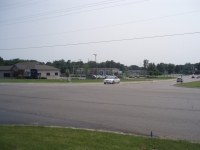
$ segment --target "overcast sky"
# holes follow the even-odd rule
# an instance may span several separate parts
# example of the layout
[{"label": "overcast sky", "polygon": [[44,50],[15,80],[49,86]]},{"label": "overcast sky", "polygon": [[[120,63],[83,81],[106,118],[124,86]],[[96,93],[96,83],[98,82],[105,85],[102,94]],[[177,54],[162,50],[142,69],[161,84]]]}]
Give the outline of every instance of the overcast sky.
[{"label": "overcast sky", "polygon": [[5,0],[0,0],[0,56],[5,60],[17,58],[24,59],[32,59],[44,62],[58,60],[62,59],[66,60],[77,61],[80,59],[85,63],[89,60],[96,60],[93,54],[97,54],[97,62],[101,62],[111,60],[127,65],[142,65],[144,59],[148,59],[149,62],[160,63],[160,62],[177,64],[194,63],[200,62],[200,0],[94,0]]}]

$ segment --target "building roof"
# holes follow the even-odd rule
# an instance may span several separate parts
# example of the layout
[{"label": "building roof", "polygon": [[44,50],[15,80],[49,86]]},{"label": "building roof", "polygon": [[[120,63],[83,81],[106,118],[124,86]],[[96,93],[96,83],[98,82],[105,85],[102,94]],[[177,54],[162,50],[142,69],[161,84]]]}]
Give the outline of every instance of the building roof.
[{"label": "building roof", "polygon": [[11,71],[11,68],[14,66],[0,66],[0,70],[3,71]]},{"label": "building roof", "polygon": [[[115,70],[120,70],[117,68],[97,68],[97,70],[112,70],[110,69]],[[95,69],[96,71],[96,68],[88,68],[91,69]]]},{"label": "building roof", "polygon": [[45,63],[37,62],[21,62],[17,63],[15,65],[9,66],[0,66],[0,70],[2,71],[15,70],[20,69],[24,70],[29,69],[37,69],[39,71],[59,71],[60,69],[43,64]]},{"label": "building roof", "polygon": [[43,64],[45,63],[37,62],[21,62],[14,65],[19,69],[24,69],[22,70],[29,69],[37,69],[39,71],[47,71],[45,70],[54,71],[59,71],[60,69]]}]

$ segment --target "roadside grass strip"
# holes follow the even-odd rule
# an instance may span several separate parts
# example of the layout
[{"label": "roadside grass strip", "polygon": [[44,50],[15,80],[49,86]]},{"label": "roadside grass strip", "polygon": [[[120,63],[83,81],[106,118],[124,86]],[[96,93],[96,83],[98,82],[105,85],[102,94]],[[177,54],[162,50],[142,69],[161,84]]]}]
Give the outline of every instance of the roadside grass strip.
[{"label": "roadside grass strip", "polygon": [[[0,79],[0,83],[103,83],[103,80],[105,79],[84,79],[73,78],[70,82],[66,79]],[[160,77],[151,79],[147,78],[130,78],[126,79],[120,78],[121,82],[132,82],[145,81],[160,80],[164,80],[173,79],[175,78],[167,77]]]},{"label": "roadside grass strip", "polygon": [[182,83],[175,84],[175,86],[182,87],[195,88],[200,88],[200,81],[194,81],[192,82],[188,82],[184,83],[180,84]]},{"label": "roadside grass strip", "polygon": [[17,125],[12,126],[0,125],[0,149],[5,150],[67,150],[126,150],[200,150],[200,143],[194,143],[187,141],[180,140],[162,139],[158,138],[132,135],[128,134],[124,134],[108,132],[97,131],[91,130],[78,129],[68,128],[55,127],[33,126],[21,126]]}]

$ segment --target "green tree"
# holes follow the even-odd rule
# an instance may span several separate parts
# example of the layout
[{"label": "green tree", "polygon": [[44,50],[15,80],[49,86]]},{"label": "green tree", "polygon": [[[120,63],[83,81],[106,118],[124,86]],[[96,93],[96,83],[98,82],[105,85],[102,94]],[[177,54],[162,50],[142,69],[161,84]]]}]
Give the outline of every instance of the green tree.
[{"label": "green tree", "polygon": [[150,60],[145,59],[143,62],[143,65],[145,69],[147,69],[149,61]]},{"label": "green tree", "polygon": [[66,67],[66,62],[62,59],[58,61],[54,61],[53,64],[53,66],[60,69],[61,74],[65,74],[66,73],[67,65]]},{"label": "green tree", "polygon": [[46,65],[51,66],[53,66],[52,62],[47,62]]},{"label": "green tree", "polygon": [[14,58],[16,59],[4,60],[4,65],[6,66],[13,65],[19,62],[25,62],[36,61],[34,60],[23,60],[18,58]]},{"label": "green tree", "polygon": [[84,72],[86,76],[88,73],[88,65],[86,63],[84,66]]},{"label": "green tree", "polygon": [[136,65],[131,65],[130,67],[129,65],[129,70],[140,70],[140,67]]},{"label": "green tree", "polygon": [[109,75],[113,75],[113,70],[111,69],[110,68]]},{"label": "green tree", "polygon": [[165,64],[164,63],[160,63],[159,65],[158,63],[156,67],[159,72],[164,74],[165,68]]},{"label": "green tree", "polygon": [[190,63],[186,63],[183,67],[183,70],[185,74],[187,74],[192,73],[193,67],[194,66]]},{"label": "green tree", "polygon": [[155,64],[153,63],[149,63],[148,68],[147,70],[150,71],[156,71],[157,70]]},{"label": "green tree", "polygon": [[3,66],[4,65],[4,61],[2,57],[0,57],[0,66]]},{"label": "green tree", "polygon": [[173,64],[168,64],[168,74],[169,74],[173,73],[175,69],[175,65]]},{"label": "green tree", "polygon": [[96,62],[94,61],[89,61],[88,63],[88,67],[91,68],[96,68]]},{"label": "green tree", "polygon": [[128,68],[126,66],[125,71],[125,76],[128,77]]},{"label": "green tree", "polygon": [[175,73],[181,73],[183,68],[183,65],[176,65],[175,68]]},{"label": "green tree", "polygon": [[200,70],[200,61],[199,63],[195,63],[194,65],[197,70]]}]

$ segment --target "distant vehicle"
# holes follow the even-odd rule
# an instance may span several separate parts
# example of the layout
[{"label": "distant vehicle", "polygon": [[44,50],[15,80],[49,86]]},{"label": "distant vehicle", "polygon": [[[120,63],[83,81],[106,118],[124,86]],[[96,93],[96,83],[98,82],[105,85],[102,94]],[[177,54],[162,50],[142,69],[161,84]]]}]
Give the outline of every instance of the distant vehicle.
[{"label": "distant vehicle", "polygon": [[200,78],[200,76],[195,77],[198,79]]},{"label": "distant vehicle", "polygon": [[101,75],[99,75],[99,78],[104,79],[105,79],[105,76]]},{"label": "distant vehicle", "polygon": [[91,74],[89,74],[85,77],[88,79],[96,79],[96,76]]},{"label": "distant vehicle", "polygon": [[191,78],[195,78],[194,73]]},{"label": "distant vehicle", "polygon": [[118,77],[114,76],[107,76],[105,80],[104,78],[104,82],[103,80],[104,84],[110,83],[108,84],[113,84],[118,83],[119,84],[120,83],[120,79]]},{"label": "distant vehicle", "polygon": [[179,77],[177,78],[177,82],[183,82],[183,79]]}]

